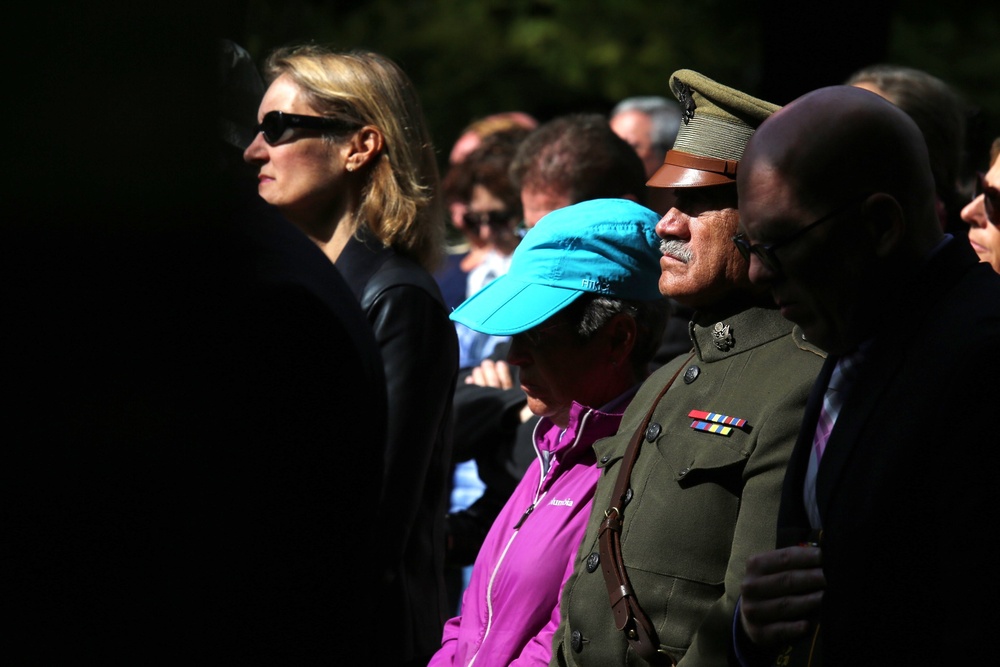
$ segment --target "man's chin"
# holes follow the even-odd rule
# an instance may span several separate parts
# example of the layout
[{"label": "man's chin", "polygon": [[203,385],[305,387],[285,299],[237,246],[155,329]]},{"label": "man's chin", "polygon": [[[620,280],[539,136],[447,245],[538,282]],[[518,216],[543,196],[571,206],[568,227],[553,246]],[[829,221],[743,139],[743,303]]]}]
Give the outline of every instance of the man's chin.
[{"label": "man's chin", "polygon": [[658,287],[661,294],[674,298],[685,295],[696,298],[707,293],[709,285],[699,284],[704,282],[700,277],[692,274],[690,266],[675,260],[671,260],[670,264],[664,267],[661,262],[661,271],[658,283]]},{"label": "man's chin", "polygon": [[[801,320],[801,313],[797,307],[797,305],[793,303],[786,303],[778,302],[780,314],[786,319],[798,324],[802,327],[804,326]],[[798,313],[799,317],[795,317]]]},{"label": "man's chin", "polygon": [[669,278],[666,273],[662,273],[658,282],[658,288],[660,293],[665,297],[669,298],[673,298],[673,294],[671,294],[671,286]]}]

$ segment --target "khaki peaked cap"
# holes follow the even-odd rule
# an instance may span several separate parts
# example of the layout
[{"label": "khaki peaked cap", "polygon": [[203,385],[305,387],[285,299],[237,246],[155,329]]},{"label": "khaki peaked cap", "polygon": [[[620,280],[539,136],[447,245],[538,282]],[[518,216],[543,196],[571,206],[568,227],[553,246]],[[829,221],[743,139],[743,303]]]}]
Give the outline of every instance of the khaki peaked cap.
[{"label": "khaki peaked cap", "polygon": [[682,121],[672,149],[665,156],[664,163],[647,182],[648,186],[668,188],[709,186],[735,182],[738,163],[750,137],[762,122],[781,107],[753,97],[691,70],[681,69],[671,75],[669,84],[682,109]]}]

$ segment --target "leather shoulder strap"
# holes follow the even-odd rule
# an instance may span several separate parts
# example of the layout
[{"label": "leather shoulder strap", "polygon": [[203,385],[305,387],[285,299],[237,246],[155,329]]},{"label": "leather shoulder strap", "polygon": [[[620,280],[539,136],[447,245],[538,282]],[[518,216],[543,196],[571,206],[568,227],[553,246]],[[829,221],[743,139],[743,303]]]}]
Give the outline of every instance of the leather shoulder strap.
[{"label": "leather shoulder strap", "polygon": [[659,402],[680,373],[694,357],[693,352],[662,388],[637,430],[633,434],[623,458],[612,496],[613,506],[606,510],[599,534],[599,544],[602,568],[616,625],[625,635],[630,644],[641,657],[652,665],[675,665],[673,658],[661,651],[655,628],[639,604],[628,578],[622,555],[620,540],[623,521],[623,514],[630,486],[630,477],[648,425]]}]

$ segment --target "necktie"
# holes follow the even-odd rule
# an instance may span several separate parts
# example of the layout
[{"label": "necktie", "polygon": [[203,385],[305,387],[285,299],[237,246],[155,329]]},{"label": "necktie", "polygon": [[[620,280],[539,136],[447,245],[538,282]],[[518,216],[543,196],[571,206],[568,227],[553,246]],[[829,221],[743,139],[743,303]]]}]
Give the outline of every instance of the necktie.
[{"label": "necktie", "polygon": [[861,353],[859,351],[841,358],[833,370],[823,401],[814,436],[812,449],[805,478],[804,493],[805,504],[813,529],[822,528],[816,501],[815,486],[819,464],[847,393],[856,375]]}]

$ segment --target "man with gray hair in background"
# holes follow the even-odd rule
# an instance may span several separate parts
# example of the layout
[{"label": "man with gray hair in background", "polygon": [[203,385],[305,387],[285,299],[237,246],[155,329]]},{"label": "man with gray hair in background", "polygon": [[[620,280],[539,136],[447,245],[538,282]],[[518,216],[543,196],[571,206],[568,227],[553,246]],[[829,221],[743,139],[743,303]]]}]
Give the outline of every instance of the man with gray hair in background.
[{"label": "man with gray hair in background", "polygon": [[662,164],[667,151],[672,147],[680,125],[681,110],[677,103],[665,97],[649,95],[628,97],[618,102],[609,114],[609,123],[613,131],[631,145],[642,160],[646,171],[647,177],[651,177]]},{"label": "man with gray hair in background", "polygon": [[[672,148],[681,123],[681,109],[676,102],[661,96],[650,95],[629,97],[622,100],[613,108],[608,117],[610,128],[634,149],[642,162],[648,179],[662,166],[667,152]],[[673,204],[673,193],[669,188],[647,187],[646,205],[663,216]]]}]

